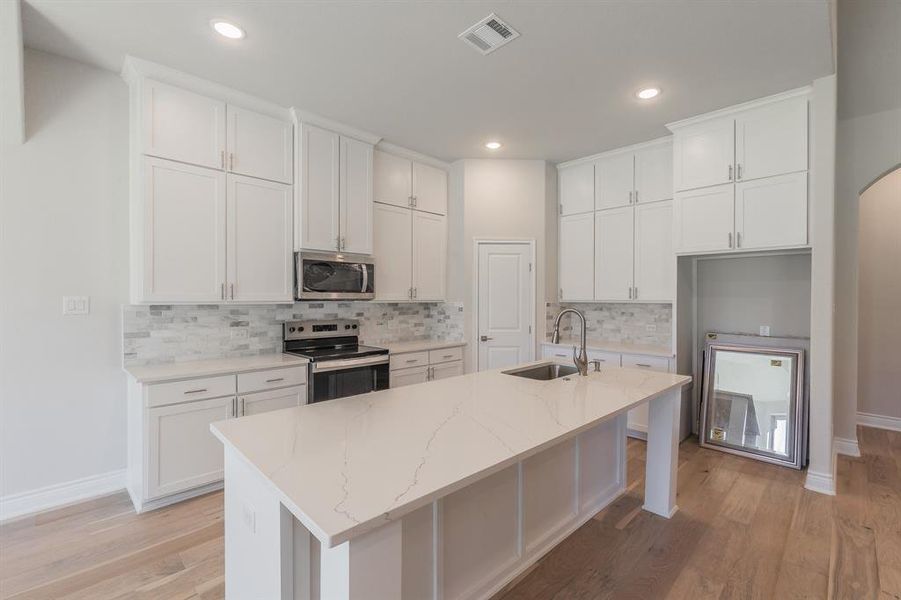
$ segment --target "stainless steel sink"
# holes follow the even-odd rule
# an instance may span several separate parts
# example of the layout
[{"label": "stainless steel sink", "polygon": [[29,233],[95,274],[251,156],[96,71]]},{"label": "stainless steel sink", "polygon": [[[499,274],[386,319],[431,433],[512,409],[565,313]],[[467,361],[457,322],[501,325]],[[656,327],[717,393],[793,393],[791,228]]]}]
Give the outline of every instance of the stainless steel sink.
[{"label": "stainless steel sink", "polygon": [[568,366],[555,363],[546,363],[504,371],[502,373],[510,375],[538,380],[550,380],[571,375],[577,374],[578,370],[573,366]]}]

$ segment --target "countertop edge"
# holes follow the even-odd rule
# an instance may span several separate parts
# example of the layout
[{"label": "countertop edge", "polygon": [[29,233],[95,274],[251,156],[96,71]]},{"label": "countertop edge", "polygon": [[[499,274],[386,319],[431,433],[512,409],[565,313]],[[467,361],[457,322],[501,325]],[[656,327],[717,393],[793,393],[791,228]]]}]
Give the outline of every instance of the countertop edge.
[{"label": "countertop edge", "polygon": [[[629,354],[667,358],[675,358],[675,352],[662,346],[658,347],[651,345],[632,344],[623,342],[609,342],[605,343],[589,339],[586,346],[588,350],[592,350],[624,354]],[[578,341],[568,338],[555,343],[547,339],[541,341],[540,344],[545,345],[577,345]]]},{"label": "countertop edge", "polygon": [[[229,359],[209,359],[213,361],[222,360],[234,360],[239,366],[204,366],[204,361],[187,361],[176,363],[131,367],[123,366],[122,370],[131,378],[138,383],[147,384],[184,380],[221,375],[236,374],[305,365],[309,363],[308,359],[282,353],[272,353],[273,358],[271,362],[263,361],[259,364],[240,365],[241,358]],[[189,365],[193,363],[201,363],[196,370],[192,370],[188,373],[180,373],[156,375],[136,375],[131,369],[143,369],[158,368],[162,370],[166,367],[178,368],[179,365]]]}]

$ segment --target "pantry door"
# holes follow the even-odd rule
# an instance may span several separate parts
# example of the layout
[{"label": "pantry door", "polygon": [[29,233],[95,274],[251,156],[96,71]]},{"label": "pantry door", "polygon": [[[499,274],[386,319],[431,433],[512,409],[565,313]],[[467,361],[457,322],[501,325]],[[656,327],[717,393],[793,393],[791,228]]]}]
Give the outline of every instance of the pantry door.
[{"label": "pantry door", "polygon": [[534,243],[530,241],[509,242],[478,242],[477,338],[476,343],[479,371],[512,367],[534,359],[534,339],[533,330],[535,298],[535,274]]}]

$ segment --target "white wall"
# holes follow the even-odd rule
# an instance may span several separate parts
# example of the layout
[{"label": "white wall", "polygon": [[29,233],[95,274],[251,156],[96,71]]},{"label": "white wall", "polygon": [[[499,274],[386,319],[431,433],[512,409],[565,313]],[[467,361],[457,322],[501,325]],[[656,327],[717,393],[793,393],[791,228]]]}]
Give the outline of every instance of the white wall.
[{"label": "white wall", "polygon": [[[121,305],[127,298],[127,179],[128,133],[126,85],[117,75],[52,55],[26,50],[25,59],[27,141],[22,145],[5,145],[0,156],[0,363],[0,497],[122,469],[125,465],[125,380],[121,368]],[[91,295],[90,316],[62,316],[62,295]]]},{"label": "white wall", "polygon": [[901,273],[898,269],[897,260],[901,254],[901,167],[877,181],[860,196],[860,207],[858,357],[858,412],[901,418],[901,405],[899,401],[901,386],[901,354],[898,349],[901,338],[901,320],[898,315],[901,308]]},{"label": "white wall", "polygon": [[[548,262],[548,256],[555,257],[556,220],[554,210],[556,206],[556,182],[547,179],[555,177],[544,160],[465,159],[455,162],[452,167],[449,218],[449,300],[464,302],[464,329],[467,340],[466,360],[467,370],[475,370],[476,343],[473,328],[474,255],[473,246],[475,239],[534,239],[536,243],[536,307],[533,325],[538,343],[544,325],[547,282],[556,280],[554,261]],[[549,223],[549,215],[555,217]]]}]

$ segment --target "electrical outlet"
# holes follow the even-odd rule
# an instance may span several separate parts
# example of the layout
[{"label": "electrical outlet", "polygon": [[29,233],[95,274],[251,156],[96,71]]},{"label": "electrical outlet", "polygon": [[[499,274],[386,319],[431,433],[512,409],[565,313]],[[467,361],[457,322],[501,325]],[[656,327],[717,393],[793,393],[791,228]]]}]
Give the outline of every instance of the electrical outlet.
[{"label": "electrical outlet", "polygon": [[249,331],[245,328],[233,328],[230,332],[230,337],[232,340],[245,339],[249,338]]},{"label": "electrical outlet", "polygon": [[657,328],[656,324],[646,324],[646,332],[656,332]]},{"label": "electrical outlet", "polygon": [[88,315],[90,312],[90,296],[63,296],[63,315]]},{"label": "electrical outlet", "polygon": [[759,328],[759,335],[762,336],[770,336],[770,326],[768,325],[761,325]]}]

